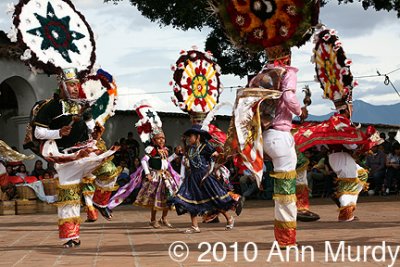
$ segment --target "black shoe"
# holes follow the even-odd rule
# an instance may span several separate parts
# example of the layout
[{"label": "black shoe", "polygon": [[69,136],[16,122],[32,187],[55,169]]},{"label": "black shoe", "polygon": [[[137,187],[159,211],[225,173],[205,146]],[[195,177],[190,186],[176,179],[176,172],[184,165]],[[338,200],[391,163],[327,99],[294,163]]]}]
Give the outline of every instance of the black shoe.
[{"label": "black shoe", "polygon": [[238,201],[237,208],[236,206],[235,212],[238,217],[241,213],[244,205],[245,199],[245,197],[243,196],[241,196]]},{"label": "black shoe", "polygon": [[297,214],[297,219],[298,221],[307,222],[316,221],[320,219],[320,216],[317,214],[313,212],[309,211],[298,211]]},{"label": "black shoe", "polygon": [[93,223],[91,222],[96,222],[96,219],[90,219],[88,218],[84,221],[86,222]]},{"label": "black shoe", "polygon": [[100,213],[105,219],[110,221],[112,218],[112,214],[111,210],[107,207],[99,207],[96,205],[93,206],[100,212]]},{"label": "black shoe", "polygon": [[69,248],[78,247],[81,245],[81,241],[79,240],[77,241],[73,240],[69,240],[69,241],[63,244],[64,249],[65,248]]}]

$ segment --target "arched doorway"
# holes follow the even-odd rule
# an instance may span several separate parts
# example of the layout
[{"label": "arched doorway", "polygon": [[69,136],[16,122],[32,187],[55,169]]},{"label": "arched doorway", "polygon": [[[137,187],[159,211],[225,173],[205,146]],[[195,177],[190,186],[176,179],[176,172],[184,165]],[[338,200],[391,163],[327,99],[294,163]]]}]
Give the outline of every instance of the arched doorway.
[{"label": "arched doorway", "polygon": [[32,87],[28,81],[19,76],[13,76],[6,79],[0,83],[0,130],[0,139],[4,141],[11,146],[17,147],[23,153],[22,143],[25,135],[25,130],[26,126],[29,121],[29,117],[30,111],[33,105],[37,100],[37,98]]}]

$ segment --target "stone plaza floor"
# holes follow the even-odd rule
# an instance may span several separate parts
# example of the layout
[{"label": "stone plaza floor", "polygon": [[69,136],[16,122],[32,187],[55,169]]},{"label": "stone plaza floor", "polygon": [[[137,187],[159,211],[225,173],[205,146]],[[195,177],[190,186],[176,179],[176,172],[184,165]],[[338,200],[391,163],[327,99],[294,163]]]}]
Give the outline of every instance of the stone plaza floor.
[{"label": "stone plaza floor", "polygon": [[[109,222],[100,217],[96,223],[81,223],[81,247],[67,249],[61,248],[61,243],[58,239],[56,214],[45,214],[0,216],[0,266],[30,266],[34,267],[57,266],[115,266],[119,267],[138,266],[308,266],[400,266],[400,210],[400,196],[380,197],[365,197],[360,198],[356,213],[360,221],[348,223],[337,223],[337,208],[330,199],[311,199],[311,210],[320,214],[322,220],[315,222],[299,222],[297,236],[299,245],[298,250],[280,251],[273,245],[273,201],[259,200],[247,201],[242,214],[236,218],[234,230],[225,231],[225,220],[220,215],[221,223],[205,224],[200,223],[202,233],[194,234],[185,234],[181,232],[189,226],[189,215],[177,216],[175,212],[170,212],[169,219],[175,228],[152,229],[148,225],[150,211],[145,209],[129,205],[115,208],[113,221]],[[189,248],[189,253],[183,252],[180,248]],[[173,250],[171,243],[177,245]],[[169,255],[174,255],[175,262]],[[179,241],[184,243],[173,243]]]}]

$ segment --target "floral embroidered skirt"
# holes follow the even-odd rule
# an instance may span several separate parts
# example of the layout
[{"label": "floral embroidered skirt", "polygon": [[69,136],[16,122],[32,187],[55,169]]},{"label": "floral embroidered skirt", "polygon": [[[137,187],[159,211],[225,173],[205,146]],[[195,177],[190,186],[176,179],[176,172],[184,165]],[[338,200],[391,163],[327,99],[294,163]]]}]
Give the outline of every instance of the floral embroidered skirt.
[{"label": "floral embroidered skirt", "polygon": [[178,185],[168,171],[156,170],[152,170],[150,173],[152,177],[152,180],[145,178],[143,180],[142,186],[140,190],[134,203],[136,205],[146,207],[153,208],[157,210],[162,210],[166,208],[172,208],[167,205],[167,199],[174,195],[178,190]]}]

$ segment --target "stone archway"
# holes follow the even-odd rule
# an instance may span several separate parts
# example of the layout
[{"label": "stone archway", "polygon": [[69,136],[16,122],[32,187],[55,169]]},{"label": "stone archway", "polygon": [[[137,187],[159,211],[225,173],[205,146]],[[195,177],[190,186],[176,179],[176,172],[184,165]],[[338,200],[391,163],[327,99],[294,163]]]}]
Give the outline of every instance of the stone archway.
[{"label": "stone archway", "polygon": [[0,139],[4,141],[11,146],[17,147],[21,152],[23,151],[22,144],[25,134],[25,129],[28,122],[31,108],[37,100],[37,98],[33,88],[27,80],[19,76],[13,76],[6,79],[0,83],[0,101],[1,105],[0,110],[1,115],[0,118]]}]

